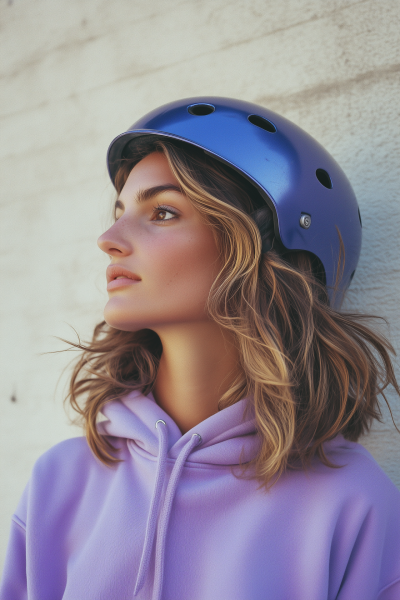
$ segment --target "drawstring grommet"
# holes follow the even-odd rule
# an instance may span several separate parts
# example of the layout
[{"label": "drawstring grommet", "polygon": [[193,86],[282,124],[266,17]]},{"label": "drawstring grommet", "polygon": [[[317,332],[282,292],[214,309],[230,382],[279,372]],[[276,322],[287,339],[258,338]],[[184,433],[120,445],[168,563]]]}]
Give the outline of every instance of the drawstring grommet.
[{"label": "drawstring grommet", "polygon": [[197,445],[200,445],[202,442],[202,438],[200,434],[196,433],[195,432],[192,436],[192,437],[196,436],[200,439],[199,440]]},{"label": "drawstring grommet", "polygon": [[157,429],[157,424],[160,423],[164,423],[162,424],[166,425],[166,422],[164,420],[160,419],[158,420],[157,420],[155,424],[155,428]]}]

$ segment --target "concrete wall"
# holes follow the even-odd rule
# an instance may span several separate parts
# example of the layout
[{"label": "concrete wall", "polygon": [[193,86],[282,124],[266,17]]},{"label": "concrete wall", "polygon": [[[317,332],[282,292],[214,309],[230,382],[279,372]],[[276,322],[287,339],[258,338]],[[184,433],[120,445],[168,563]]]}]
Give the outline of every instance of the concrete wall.
[{"label": "concrete wall", "polygon": [[[52,336],[74,337],[71,325],[85,338],[100,319],[106,298],[104,271],[107,261],[95,244],[107,223],[112,190],[106,176],[105,155],[108,143],[141,115],[160,104],[182,97],[209,94],[230,96],[253,101],[284,114],[315,136],[344,167],[358,196],[364,223],[363,254],[347,301],[352,308],[379,313],[389,319],[391,341],[400,348],[398,298],[400,294],[399,257],[400,206],[399,201],[399,0],[235,0],[0,0],[1,65],[0,70],[1,174],[1,301],[0,456],[1,462],[0,563],[3,559],[11,515],[37,457],[57,441],[81,433],[69,424],[61,404],[68,374],[61,375],[72,354],[41,354],[65,347]],[[362,441],[400,489],[400,439],[385,410],[385,422]],[[388,396],[400,429],[400,405],[391,391]]]}]

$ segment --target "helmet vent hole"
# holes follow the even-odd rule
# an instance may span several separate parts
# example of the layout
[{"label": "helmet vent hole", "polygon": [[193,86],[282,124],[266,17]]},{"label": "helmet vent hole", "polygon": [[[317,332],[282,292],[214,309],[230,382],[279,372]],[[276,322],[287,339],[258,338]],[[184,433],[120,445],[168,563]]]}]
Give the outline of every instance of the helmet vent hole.
[{"label": "helmet vent hole", "polygon": [[264,118],[257,115],[249,115],[248,118],[249,122],[258,127],[267,131],[271,133],[275,133],[277,130],[273,123],[270,121]]},{"label": "helmet vent hole", "polygon": [[328,173],[328,172],[323,169],[320,168],[316,170],[316,175],[318,180],[322,185],[328,189],[332,189],[332,184],[331,179]]},{"label": "helmet vent hole", "polygon": [[362,221],[359,207],[358,210],[358,214],[361,227],[362,227]]},{"label": "helmet vent hole", "polygon": [[211,104],[199,103],[200,104],[196,104],[188,106],[187,109],[190,114],[197,116],[205,116],[210,114],[214,112],[215,111],[215,107]]},{"label": "helmet vent hole", "polygon": [[355,274],[355,270],[354,269],[350,276],[350,283],[352,281]]}]

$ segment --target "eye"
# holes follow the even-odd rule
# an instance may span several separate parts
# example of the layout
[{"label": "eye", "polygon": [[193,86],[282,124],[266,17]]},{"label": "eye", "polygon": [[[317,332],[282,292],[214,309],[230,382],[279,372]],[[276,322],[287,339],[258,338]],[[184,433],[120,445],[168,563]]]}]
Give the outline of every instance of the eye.
[{"label": "eye", "polygon": [[162,222],[171,220],[177,218],[177,213],[172,210],[171,208],[164,206],[155,206],[157,207],[153,207],[153,214],[154,216],[152,220],[158,221],[162,221]]},{"label": "eye", "polygon": [[124,208],[124,206],[122,202],[118,199],[117,199],[114,206],[114,222],[118,220],[120,216],[122,216]]}]

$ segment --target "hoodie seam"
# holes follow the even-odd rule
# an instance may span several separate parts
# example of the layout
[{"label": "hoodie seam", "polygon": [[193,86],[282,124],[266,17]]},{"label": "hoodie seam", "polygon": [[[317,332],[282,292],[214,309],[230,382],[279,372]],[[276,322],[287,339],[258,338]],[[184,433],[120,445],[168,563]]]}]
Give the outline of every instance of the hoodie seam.
[{"label": "hoodie seam", "polygon": [[16,514],[12,515],[11,520],[18,526],[26,533],[26,525]]},{"label": "hoodie seam", "polygon": [[381,589],[378,593],[378,600],[379,600],[379,596],[384,592],[388,590],[390,588],[396,584],[400,583],[400,577],[398,577],[398,578],[387,585]]}]

